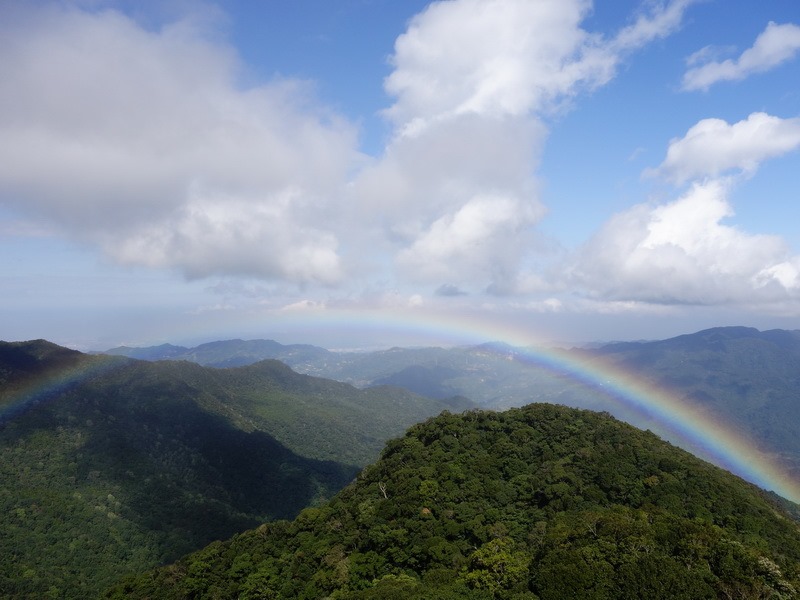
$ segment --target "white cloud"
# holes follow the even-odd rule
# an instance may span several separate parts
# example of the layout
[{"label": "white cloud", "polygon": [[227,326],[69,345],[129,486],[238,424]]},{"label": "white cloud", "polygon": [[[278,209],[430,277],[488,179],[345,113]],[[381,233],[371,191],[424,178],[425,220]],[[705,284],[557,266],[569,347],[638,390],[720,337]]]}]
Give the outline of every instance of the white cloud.
[{"label": "white cloud", "polygon": [[452,285],[453,289],[530,290],[548,287],[536,274],[523,272],[532,250],[532,229],[544,215],[535,174],[548,130],[543,120],[581,91],[608,83],[625,54],[676,29],[688,1],[658,3],[615,36],[605,37],[582,29],[581,23],[591,10],[590,0],[457,0],[433,3],[412,21],[407,32],[397,40],[391,74],[384,84],[394,103],[385,113],[394,126],[394,136],[383,154],[368,165],[357,151],[357,129],[317,104],[310,84],[286,79],[252,87],[234,50],[201,19],[184,19],[148,29],[118,11],[99,9],[83,11],[68,3],[17,5],[0,16],[0,201],[20,214],[32,214],[70,236],[97,245],[120,262],[173,269],[193,278],[217,275],[314,285],[334,285],[370,271],[402,288],[404,279]]},{"label": "white cloud", "polygon": [[282,312],[307,313],[309,312],[316,313],[323,311],[327,308],[325,303],[309,299],[302,299],[284,306],[278,310]]},{"label": "white cloud", "polygon": [[343,275],[335,236],[325,231],[313,228],[293,219],[293,205],[303,203],[288,190],[279,198],[260,198],[252,201],[242,198],[217,197],[206,194],[188,201],[181,212],[164,221],[140,228],[120,241],[110,234],[98,234],[107,252],[124,263],[163,267],[179,265],[189,277],[198,278],[213,275],[241,275],[298,282],[314,282],[331,285],[337,283]]},{"label": "white cloud", "polygon": [[590,0],[460,0],[451,2],[435,2],[413,19],[407,31],[397,39],[393,61],[396,70],[385,81],[386,92],[398,99],[386,113],[402,132],[414,134],[434,121],[468,113],[493,117],[516,116],[545,112],[585,87],[590,88],[607,83],[623,55],[671,32],[679,26],[684,10],[694,0],[686,0],[656,5],[651,13],[641,15],[635,23],[621,30],[616,37],[606,40],[579,27],[593,6]]},{"label": "white cloud", "polygon": [[664,163],[648,174],[659,174],[678,184],[697,178],[708,176],[716,177],[734,168],[751,174],[764,160],[782,155],[800,147],[800,118],[783,119],[763,113],[753,113],[746,119],[731,125],[720,119],[704,119],[689,129],[684,138],[671,140]]},{"label": "white cloud", "polygon": [[800,257],[793,257],[788,260],[765,268],[758,272],[754,278],[754,283],[760,287],[773,286],[778,286],[793,292],[800,291]]},{"label": "white cloud", "polygon": [[485,119],[475,115],[464,116],[440,122],[414,137],[402,137],[395,141],[382,159],[361,174],[355,185],[360,227],[367,223],[380,232],[375,235],[386,242],[385,251],[392,256],[400,279],[440,284],[445,283],[468,288],[482,288],[506,279],[516,271],[519,261],[529,244],[530,229],[545,212],[537,196],[537,186],[533,176],[545,131],[536,121],[525,119]]},{"label": "white cloud", "polygon": [[[520,206],[514,198],[503,196],[480,196],[472,199],[454,213],[442,216],[408,248],[399,253],[398,262],[409,278],[423,281],[464,280],[465,273],[479,273],[486,280],[492,280],[492,273],[513,265],[508,264],[517,252],[508,241],[519,239],[519,229],[531,221],[524,206]],[[504,260],[502,255],[510,251],[512,255]]]},{"label": "white cloud", "polygon": [[638,205],[610,220],[583,248],[573,276],[593,297],[611,300],[651,302],[669,304],[711,304],[772,302],[798,296],[797,273],[798,258],[790,255],[788,245],[778,236],[749,234],[722,222],[734,214],[727,199],[730,182],[716,179],[694,184],[679,200],[658,206]]},{"label": "white cloud", "polygon": [[385,113],[395,126],[395,135],[384,156],[361,174],[354,187],[363,214],[370,214],[392,242],[399,273],[413,280],[486,289],[499,293],[543,288],[539,278],[521,271],[532,248],[531,230],[546,212],[539,200],[535,174],[547,131],[543,119],[581,91],[608,83],[624,54],[676,29],[688,2],[661,3],[610,39],[585,31],[580,24],[592,9],[589,0],[459,0],[434,3],[414,18],[395,46],[394,69],[384,86],[395,102]]},{"label": "white cloud", "polygon": [[332,205],[357,158],[355,128],[313,104],[311,88],[301,82],[279,81],[257,87],[240,86],[241,68],[233,51],[190,20],[173,23],[156,31],[146,30],[127,17],[110,10],[87,12],[55,5],[7,13],[0,32],[0,200],[22,211],[37,213],[72,236],[95,242],[126,262],[177,268],[194,277],[225,272],[294,281],[331,283],[341,277],[336,236],[330,229]]},{"label": "white cloud", "polygon": [[490,116],[519,116],[543,108],[545,103],[568,91],[574,81],[565,80],[564,66],[572,61],[590,36],[578,26],[591,6],[586,0],[546,0],[538,2],[515,0],[504,2],[481,0],[461,0],[456,2],[435,2],[413,19],[408,29],[396,42],[393,60],[396,69],[385,81],[386,92],[398,99],[386,113],[401,128],[418,130],[426,121],[470,112]]},{"label": "white cloud", "polygon": [[743,79],[753,74],[767,71],[793,58],[800,48],[800,27],[793,24],[777,24],[771,21],[765,29],[756,39],[752,47],[746,50],[735,60],[703,62],[710,53],[704,50],[691,56],[690,64],[702,63],[688,70],[683,76],[683,89],[688,91],[693,90],[707,90],[713,85],[721,81],[734,81]]},{"label": "white cloud", "polygon": [[699,0],[675,0],[671,2],[657,2],[649,4],[651,11],[640,14],[633,24],[621,30],[612,43],[612,47],[619,52],[639,48],[654,40],[666,37],[680,27],[684,13],[689,6]]}]

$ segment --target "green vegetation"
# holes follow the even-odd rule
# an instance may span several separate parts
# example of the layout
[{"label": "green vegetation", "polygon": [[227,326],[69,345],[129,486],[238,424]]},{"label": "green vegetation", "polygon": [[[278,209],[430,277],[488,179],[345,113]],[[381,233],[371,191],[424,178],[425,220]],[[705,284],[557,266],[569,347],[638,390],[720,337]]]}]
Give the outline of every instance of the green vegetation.
[{"label": "green vegetation", "polygon": [[[745,327],[721,327],[660,341],[613,343],[591,350],[572,350],[576,358],[610,362],[689,403],[709,410],[755,441],[763,452],[771,455],[800,478],[800,403],[795,401],[800,379],[800,331],[761,331]],[[627,419],[642,428],[658,428],[658,423],[647,421],[645,416],[622,411],[616,399],[566,379],[525,358],[525,350],[497,343],[455,348],[398,348],[366,353],[331,352],[312,346],[284,345],[268,340],[231,340],[211,343],[189,349],[170,346],[138,349],[116,349],[127,354],[153,359],[177,356],[203,364],[238,365],[268,357],[278,358],[300,372],[347,382],[361,388],[382,384],[398,386],[431,398],[465,397],[487,408],[504,409],[536,402],[550,402],[608,412]]]},{"label": "green vegetation", "polygon": [[323,361],[334,354],[322,348],[303,344],[284,345],[272,340],[245,340],[235,339],[207,343],[191,348],[166,344],[158,346],[139,348],[124,347],[113,348],[104,353],[146,360],[182,360],[195,362],[204,366],[223,367],[244,366],[267,359],[277,359],[291,365]]},{"label": "green vegetation", "polygon": [[272,361],[238,369],[211,369],[185,362],[150,363],[117,357],[89,356],[39,341],[0,345],[0,589],[5,596],[20,598],[82,598],[94,596],[122,575],[145,570],[269,520],[294,517],[302,508],[319,504],[352,480],[360,465],[376,458],[386,438],[399,434],[409,425],[441,410],[442,405],[400,390],[386,388],[366,391],[293,373],[283,364]]},{"label": "green vegetation", "polygon": [[721,327],[661,341],[611,344],[589,354],[617,365],[655,383],[658,387],[670,390],[689,404],[699,406],[723,418],[758,442],[762,451],[772,454],[800,478],[800,405],[797,401],[797,391],[800,386],[800,331],[773,330],[765,331],[744,327]]},{"label": "green vegetation", "polygon": [[602,599],[795,598],[800,587],[800,529],[770,496],[743,481],[656,438],[602,414],[550,405],[532,405],[502,413],[474,411],[458,417],[447,413],[411,428],[405,437],[389,442],[379,460],[328,503],[302,511],[294,521],[276,521],[210,546],[167,567],[129,579],[107,592],[106,598],[209,598],[464,599]]},{"label": "green vegetation", "polygon": [[335,460],[363,466],[377,458],[386,440],[402,433],[411,425],[446,409],[462,410],[474,407],[473,403],[465,399],[431,400],[397,387],[383,386],[360,390],[348,384],[298,374],[279,361],[267,360],[249,366],[213,371],[227,393],[226,409],[240,415],[242,427],[253,426],[268,432],[297,452],[313,458]]}]

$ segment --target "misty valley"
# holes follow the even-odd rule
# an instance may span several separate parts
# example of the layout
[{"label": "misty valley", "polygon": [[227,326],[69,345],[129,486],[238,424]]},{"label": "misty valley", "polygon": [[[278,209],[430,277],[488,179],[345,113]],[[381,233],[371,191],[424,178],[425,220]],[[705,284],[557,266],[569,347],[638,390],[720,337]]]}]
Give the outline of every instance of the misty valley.
[{"label": "misty valley", "polygon": [[[794,598],[800,588],[800,477],[799,332],[727,326],[660,341],[615,343],[563,352],[555,363],[552,352],[495,344],[447,348],[401,348],[355,353],[263,340],[227,340],[194,347],[115,348],[88,355],[44,341],[0,342],[0,564],[0,591],[12,598]],[[577,376],[589,372],[626,373],[686,405],[709,419],[701,452],[716,442],[715,466],[690,451],[704,439],[682,438],[674,423],[658,423],[658,394],[637,411],[610,380]],[[730,438],[715,433],[710,416],[726,426]],[[677,438],[661,439],[659,425]],[[753,447],[759,455],[738,456]]]}]

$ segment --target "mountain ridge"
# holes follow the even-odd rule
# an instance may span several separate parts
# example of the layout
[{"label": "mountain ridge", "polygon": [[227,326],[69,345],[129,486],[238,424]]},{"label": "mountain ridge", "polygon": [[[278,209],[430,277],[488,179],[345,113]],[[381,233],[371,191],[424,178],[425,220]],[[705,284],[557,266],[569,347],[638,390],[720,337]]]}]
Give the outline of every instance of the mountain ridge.
[{"label": "mountain ridge", "polygon": [[[646,386],[662,390],[678,401],[717,417],[800,479],[800,404],[794,401],[800,385],[800,330],[761,330],[744,326],[711,328],[662,340],[609,343],[598,348],[574,348],[563,353],[568,358],[573,355],[578,361],[592,363],[601,371],[608,366],[634,377]],[[527,349],[516,349],[508,345],[482,344],[473,347],[396,349],[364,353],[329,353],[323,360],[292,363],[290,357],[284,357],[293,368],[305,373],[347,382],[361,388],[387,383],[440,399],[449,396],[466,397],[485,408],[503,409],[540,401],[553,401],[571,406],[611,412],[645,428],[658,426],[645,416],[632,413],[616,399],[561,376],[535,360],[526,360]]]},{"label": "mountain ridge", "polygon": [[537,403],[499,413],[479,410],[457,415],[443,414],[411,427],[405,436],[389,441],[380,459],[327,503],[302,512],[294,521],[267,524],[206,548],[160,570],[129,579],[107,592],[106,598],[148,598],[152,600],[190,597],[305,599],[329,597],[344,600],[392,599],[470,599],[559,600],[563,598],[634,599],[685,599],[737,597],[795,598],[800,585],[800,528],[768,493],[655,437],[601,413]]},{"label": "mountain ridge", "polygon": [[406,426],[451,406],[394,388],[359,390],[349,385],[294,373],[286,364],[271,360],[244,367],[216,369],[184,361],[151,362],[117,356],[83,354],[43,341],[0,343],[0,410],[5,418],[0,423],[0,515],[0,590],[18,598],[89,598],[123,573],[143,570],[273,518],[287,518],[331,495],[356,476],[358,466],[376,458],[386,438],[401,433]]}]

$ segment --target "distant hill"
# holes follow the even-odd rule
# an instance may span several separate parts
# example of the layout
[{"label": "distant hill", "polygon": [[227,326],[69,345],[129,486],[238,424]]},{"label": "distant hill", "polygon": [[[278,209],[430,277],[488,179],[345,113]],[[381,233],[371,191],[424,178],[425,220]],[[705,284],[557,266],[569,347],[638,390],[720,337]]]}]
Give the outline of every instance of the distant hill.
[{"label": "distant hill", "polygon": [[241,366],[267,359],[278,359],[300,373],[337,380],[362,388],[384,385],[395,385],[428,397],[443,399],[454,396],[467,397],[482,406],[518,406],[534,401],[550,398],[566,389],[563,380],[544,369],[519,364],[512,359],[521,351],[500,343],[452,348],[399,348],[370,352],[336,352],[310,345],[283,345],[274,340],[228,340],[206,343],[191,349],[168,345],[138,348],[121,347],[107,350],[105,354],[120,355],[147,360],[186,360],[207,366],[222,367]]},{"label": "distant hill", "polygon": [[6,598],[89,598],[126,572],[138,572],[270,519],[292,517],[303,508],[324,500],[351,480],[360,466],[376,458],[386,439],[399,434],[410,425],[453,406],[390,387],[360,390],[348,385],[297,374],[282,363],[273,360],[233,369],[214,369],[187,362],[148,362],[116,356],[86,355],[42,341],[0,343],[0,515],[0,589]]},{"label": "distant hill", "polygon": [[373,381],[371,385],[395,385],[425,396],[435,398],[446,398],[456,396],[460,391],[446,382],[458,374],[457,370],[447,367],[432,367],[420,365],[411,365],[391,374]]},{"label": "distant hill", "polygon": [[656,438],[603,414],[543,404],[498,413],[475,411],[459,416],[445,414],[415,426],[402,438],[390,441],[379,460],[328,503],[304,510],[294,521],[269,523],[224,542],[218,542],[165,568],[130,579],[107,592],[106,598],[176,599],[181,598],[336,598],[342,600],[395,599],[520,599],[559,600],[566,598],[685,600],[729,598],[796,598],[800,589],[800,528],[773,499],[749,484]]},{"label": "distant hill", "polygon": [[[756,442],[762,451],[773,456],[800,478],[800,403],[796,400],[800,385],[800,331],[775,330],[763,331],[746,327],[720,327],[659,341],[617,342],[591,348],[570,350],[576,359],[611,363],[693,405],[710,409]],[[564,378],[531,360],[527,350],[500,344],[450,348],[393,348],[381,351],[358,353],[331,352],[314,347],[306,353],[292,353],[292,346],[257,340],[249,343],[271,349],[297,371],[349,383],[361,388],[384,384],[399,386],[420,394],[441,399],[453,396],[467,398],[484,407],[502,409],[543,401],[610,412],[622,417],[615,399]],[[214,348],[235,350],[242,341],[215,343]],[[651,422],[633,421],[634,426],[651,427]],[[244,354],[228,353],[228,361]],[[185,356],[203,356],[190,350]]]},{"label": "distant hill", "polygon": [[587,354],[631,371],[682,398],[687,403],[709,408],[749,434],[766,451],[774,453],[800,477],[800,404],[798,397],[800,386],[800,331],[774,330],[765,331],[744,327],[724,327],[710,329],[661,341],[617,343],[593,350]]},{"label": "distant hill", "polygon": [[161,360],[173,359],[189,351],[189,348],[167,344],[148,347],[134,347],[122,346],[110,349],[102,353],[117,356],[121,356],[143,360],[148,360],[152,361]]},{"label": "distant hill", "polygon": [[267,359],[276,359],[292,366],[301,366],[308,363],[317,364],[333,354],[327,350],[316,346],[300,344],[284,345],[272,340],[246,340],[234,339],[232,340],[216,341],[189,348],[167,344],[156,346],[136,348],[124,346],[110,349],[102,353],[106,354],[124,356],[146,360],[185,360],[212,367],[229,367],[244,366]]}]

